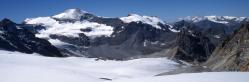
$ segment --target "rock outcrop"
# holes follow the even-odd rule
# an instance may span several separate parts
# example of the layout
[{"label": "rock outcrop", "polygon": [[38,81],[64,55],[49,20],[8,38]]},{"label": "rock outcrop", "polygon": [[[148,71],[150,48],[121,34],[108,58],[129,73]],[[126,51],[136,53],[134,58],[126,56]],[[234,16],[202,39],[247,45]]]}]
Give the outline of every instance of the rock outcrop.
[{"label": "rock outcrop", "polygon": [[205,65],[211,68],[212,70],[217,71],[249,71],[249,22],[243,24],[240,29],[236,30],[232,36],[228,38],[215,49],[211,56],[208,60],[204,65]]}]

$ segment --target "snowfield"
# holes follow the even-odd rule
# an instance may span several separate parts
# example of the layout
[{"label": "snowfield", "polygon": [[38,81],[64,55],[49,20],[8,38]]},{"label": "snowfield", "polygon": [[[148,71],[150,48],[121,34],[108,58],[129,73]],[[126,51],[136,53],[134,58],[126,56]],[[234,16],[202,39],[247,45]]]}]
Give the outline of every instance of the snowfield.
[{"label": "snowfield", "polygon": [[1,76],[0,82],[83,82],[81,81],[89,82],[101,82],[106,81],[99,78],[107,78],[111,79],[116,80],[123,78],[127,79],[141,77],[151,77],[162,72],[168,71],[178,68],[179,64],[169,60],[165,58],[149,58],[137,59],[126,61],[102,60],[98,60],[94,58],[71,57],[65,58],[44,57],[37,54],[26,54],[15,52],[1,51],[0,58],[0,78]]},{"label": "snowfield", "polygon": [[120,79],[114,82],[248,82],[249,80],[249,73],[247,72],[205,72],[203,73],[188,73],[184,74],[170,75],[166,76],[150,77],[139,78],[129,79]]},{"label": "snowfield", "polygon": [[[104,24],[100,24],[95,22],[83,21],[78,21],[73,23],[67,22],[63,23],[59,23],[59,21],[56,21],[56,20],[49,17],[40,17],[36,18],[32,18],[28,19],[25,20],[27,24],[33,24],[42,25],[46,27],[46,30],[42,30],[35,36],[42,38],[48,38],[50,34],[54,34],[67,36],[72,37],[79,37],[78,33],[84,33],[85,35],[90,37],[93,38],[101,36],[110,36],[113,32],[113,27],[109,26],[107,26]],[[83,29],[88,29],[92,31],[88,32],[80,31]]]},{"label": "snowfield", "polygon": [[26,54],[17,52],[13,52],[5,51],[0,50],[0,82],[249,82],[249,72],[218,72],[194,73],[160,76],[154,76],[160,73],[170,71],[179,68],[180,64],[177,63],[166,58],[144,58],[125,61],[105,60],[99,60],[94,58],[72,57],[64,58],[46,57],[40,56],[37,54]]},{"label": "snowfield", "polygon": [[[35,36],[42,38],[48,38],[50,34],[54,34],[67,36],[72,37],[79,37],[78,33],[83,33],[87,36],[91,38],[99,37],[101,36],[105,36],[109,37],[113,32],[113,28],[112,26],[108,26],[104,24],[100,24],[96,22],[90,22],[86,20],[80,20],[82,16],[83,16],[88,12],[77,9],[69,9],[64,12],[50,17],[45,17],[29,18],[25,19],[25,23],[28,24],[42,25],[42,26],[46,27],[46,30],[42,30]],[[78,20],[75,22],[61,22],[56,20],[56,19],[65,20]],[[83,30],[89,30],[87,31],[81,31]]]}]

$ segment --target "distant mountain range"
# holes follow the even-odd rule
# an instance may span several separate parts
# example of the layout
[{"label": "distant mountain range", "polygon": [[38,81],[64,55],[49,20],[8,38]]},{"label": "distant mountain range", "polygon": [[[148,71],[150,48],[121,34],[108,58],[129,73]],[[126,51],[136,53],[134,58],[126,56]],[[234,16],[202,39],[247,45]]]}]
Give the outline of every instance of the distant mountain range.
[{"label": "distant mountain range", "polygon": [[[247,23],[249,19],[245,17],[221,16],[185,17],[175,23],[169,24],[154,16],[143,16],[136,14],[130,14],[125,17],[113,18],[97,16],[88,12],[77,9],[69,9],[61,13],[53,16],[32,18],[28,18],[21,24],[16,24],[7,19],[2,20],[0,25],[1,29],[1,41],[6,42],[1,44],[0,45],[1,49],[19,51],[27,53],[31,53],[35,52],[47,56],[52,56],[65,57],[69,56],[90,57],[94,57],[102,59],[107,59],[124,60],[143,57],[167,57],[179,60],[183,60],[189,62],[197,64],[201,64],[209,66],[215,70],[249,70],[246,68],[249,64],[241,65],[241,63],[248,63],[248,54],[239,55],[234,57],[242,58],[240,57],[246,58],[239,60],[240,59],[229,60],[232,62],[240,62],[237,64],[227,62],[225,65],[217,65],[228,60],[224,57],[220,57],[221,55],[230,56],[226,58],[233,58],[234,52],[228,48],[234,48],[234,50],[240,52],[239,54],[246,53],[245,49],[249,46],[242,46],[248,42],[246,36],[248,36],[246,29],[249,28]],[[25,31],[13,31],[12,33],[6,32],[5,28],[23,29]],[[5,38],[9,35],[20,38],[11,43],[12,38]],[[237,66],[233,69],[227,69],[230,65]],[[242,49],[235,49],[240,46]],[[212,63],[217,60],[216,64]],[[26,36],[28,38],[21,38]],[[4,43],[10,44],[8,46]],[[232,47],[228,45],[233,44]],[[6,30],[11,31],[13,30]]]}]

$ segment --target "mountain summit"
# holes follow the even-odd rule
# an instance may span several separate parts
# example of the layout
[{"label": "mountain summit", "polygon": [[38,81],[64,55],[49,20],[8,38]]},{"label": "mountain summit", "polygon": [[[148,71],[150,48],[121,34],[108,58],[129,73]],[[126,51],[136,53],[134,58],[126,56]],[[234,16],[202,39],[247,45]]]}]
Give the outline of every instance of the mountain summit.
[{"label": "mountain summit", "polygon": [[68,9],[66,10],[62,13],[52,16],[53,18],[62,19],[67,19],[76,20],[80,20],[82,16],[84,16],[87,12],[88,14],[88,12],[78,9]]}]

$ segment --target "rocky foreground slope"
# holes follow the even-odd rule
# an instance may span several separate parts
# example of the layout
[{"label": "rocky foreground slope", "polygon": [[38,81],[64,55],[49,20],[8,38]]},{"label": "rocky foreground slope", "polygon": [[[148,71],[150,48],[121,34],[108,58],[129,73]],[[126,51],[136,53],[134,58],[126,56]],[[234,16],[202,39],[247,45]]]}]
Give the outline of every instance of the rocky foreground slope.
[{"label": "rocky foreground slope", "polygon": [[249,21],[241,26],[241,28],[237,29],[231,37],[226,39],[226,40],[215,49],[211,56],[205,64],[213,70],[218,71],[249,71]]}]

